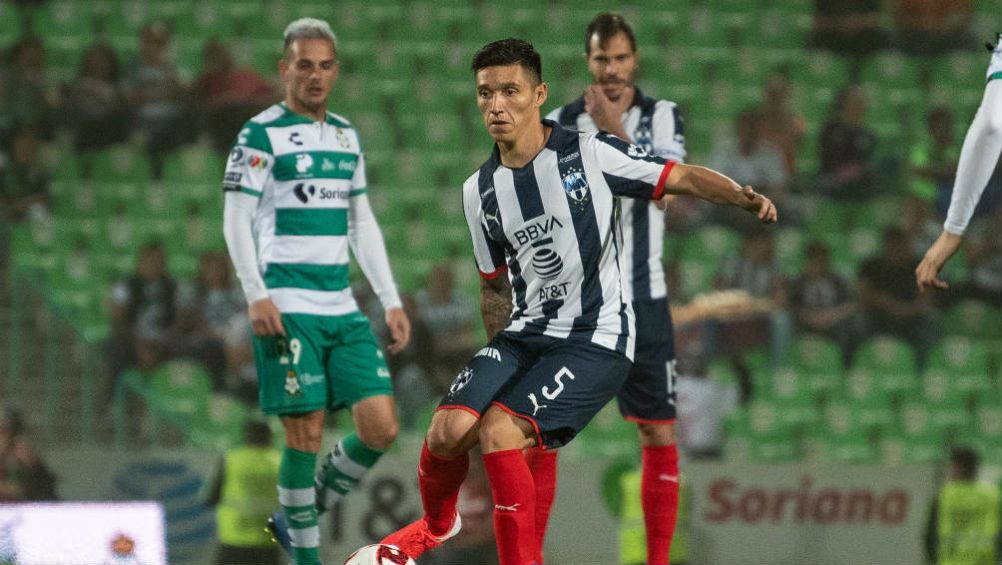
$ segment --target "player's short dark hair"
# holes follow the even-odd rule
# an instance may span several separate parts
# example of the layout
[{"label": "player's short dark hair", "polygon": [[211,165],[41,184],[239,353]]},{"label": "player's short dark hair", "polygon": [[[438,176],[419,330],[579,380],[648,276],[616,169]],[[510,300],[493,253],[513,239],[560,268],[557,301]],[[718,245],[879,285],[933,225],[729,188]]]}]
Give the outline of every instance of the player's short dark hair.
[{"label": "player's short dark hair", "polygon": [[260,420],[251,418],[245,423],[244,432],[245,440],[248,445],[261,446],[268,446],[272,444],[272,430],[268,424]]},{"label": "player's short dark hair", "polygon": [[598,35],[598,42],[600,47],[604,47],[609,40],[617,34],[622,33],[626,35],[629,41],[632,52],[637,50],[635,33],[632,27],[626,19],[620,14],[612,12],[608,12],[599,14],[593,18],[586,29],[585,38],[585,53],[590,55],[591,40],[594,35]]},{"label": "player's short dark hair", "polygon": [[959,446],[951,449],[950,456],[950,460],[957,470],[961,479],[968,480],[972,480],[977,477],[979,464],[979,457],[976,451],[968,447],[963,447]]},{"label": "player's short dark hair", "polygon": [[542,82],[542,68],[541,57],[532,44],[524,40],[512,38],[507,38],[489,43],[481,48],[473,57],[471,68],[474,74],[484,68],[494,66],[504,66],[517,64],[530,73],[535,85]]}]

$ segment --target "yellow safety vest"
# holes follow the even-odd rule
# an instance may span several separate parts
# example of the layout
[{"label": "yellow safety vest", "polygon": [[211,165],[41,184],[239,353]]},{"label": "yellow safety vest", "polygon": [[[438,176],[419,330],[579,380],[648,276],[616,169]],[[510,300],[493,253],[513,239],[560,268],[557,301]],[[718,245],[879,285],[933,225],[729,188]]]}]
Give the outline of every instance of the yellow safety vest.
[{"label": "yellow safety vest", "polygon": [[996,544],[1001,525],[1000,522],[1000,495],[998,487],[988,483],[972,481],[951,481],[943,486],[939,493],[937,522],[938,538],[938,565],[996,565],[998,560]]},{"label": "yellow safety vest", "polygon": [[[646,537],[641,496],[641,471],[632,471],[623,474],[620,479],[620,487],[622,491],[619,536],[619,546],[620,550],[619,561],[620,565],[644,564],[647,559]],[[686,518],[685,485],[680,475],[680,491],[676,526],[671,545],[669,559],[671,563],[682,563],[688,560],[687,546],[683,524]]]},{"label": "yellow safety vest", "polygon": [[276,491],[281,453],[275,449],[258,447],[240,447],[229,451],[224,458],[224,470],[223,485],[220,502],[217,508],[217,526],[219,539],[222,544],[240,547],[270,546],[270,537],[264,530],[265,521],[278,507]]}]

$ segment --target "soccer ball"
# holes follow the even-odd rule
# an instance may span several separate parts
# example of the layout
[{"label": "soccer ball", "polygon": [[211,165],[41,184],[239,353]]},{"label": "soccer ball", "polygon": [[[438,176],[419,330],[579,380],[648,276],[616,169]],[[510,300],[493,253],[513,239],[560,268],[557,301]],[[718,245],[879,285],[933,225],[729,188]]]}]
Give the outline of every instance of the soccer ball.
[{"label": "soccer ball", "polygon": [[415,561],[407,556],[403,551],[392,545],[373,544],[361,548],[357,550],[348,557],[344,565],[416,565]]}]

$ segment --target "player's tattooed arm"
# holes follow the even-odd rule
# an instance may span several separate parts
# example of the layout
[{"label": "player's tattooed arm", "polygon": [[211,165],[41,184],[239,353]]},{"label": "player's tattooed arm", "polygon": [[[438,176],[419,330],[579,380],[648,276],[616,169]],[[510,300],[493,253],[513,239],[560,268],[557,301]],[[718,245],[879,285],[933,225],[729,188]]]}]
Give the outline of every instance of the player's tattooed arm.
[{"label": "player's tattooed arm", "polygon": [[488,340],[490,340],[507,325],[512,311],[511,284],[506,276],[500,276],[492,279],[481,279],[480,302],[481,312]]}]

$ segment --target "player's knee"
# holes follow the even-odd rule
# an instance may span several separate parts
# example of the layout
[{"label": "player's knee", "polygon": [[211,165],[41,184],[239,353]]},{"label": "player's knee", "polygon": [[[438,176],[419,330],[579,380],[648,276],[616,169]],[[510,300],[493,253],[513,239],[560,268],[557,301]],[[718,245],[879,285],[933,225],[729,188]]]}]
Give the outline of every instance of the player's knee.
[{"label": "player's knee", "polygon": [[436,413],[429,428],[426,438],[429,450],[436,455],[444,457],[454,457],[464,454],[475,444],[477,437],[477,419],[472,415],[464,411],[452,410],[443,410]]},{"label": "player's knee", "polygon": [[381,423],[377,426],[372,426],[365,429],[358,429],[356,432],[360,440],[367,446],[376,450],[385,450],[389,448],[396,439],[399,433],[399,423],[394,419],[391,421]]},{"label": "player's knee", "polygon": [[479,439],[483,453],[488,453],[513,449],[525,449],[534,445],[535,434],[532,428],[531,424],[502,410],[495,408],[491,408],[485,414],[482,420],[479,435]]},{"label": "player's knee", "polygon": [[646,447],[657,447],[670,445],[675,443],[673,428],[672,424],[664,423],[638,423],[638,432],[641,446]]}]

